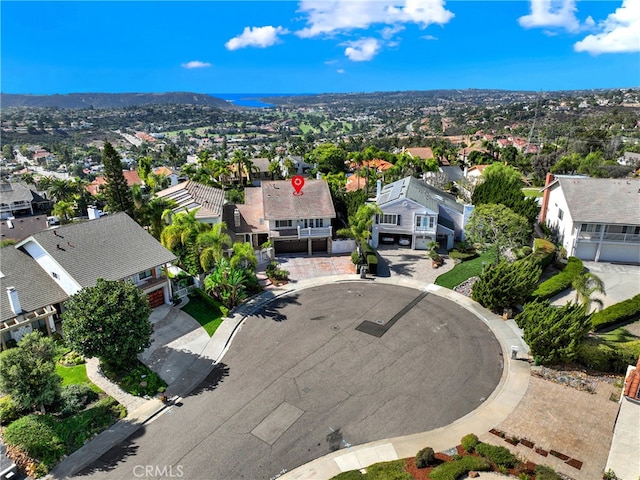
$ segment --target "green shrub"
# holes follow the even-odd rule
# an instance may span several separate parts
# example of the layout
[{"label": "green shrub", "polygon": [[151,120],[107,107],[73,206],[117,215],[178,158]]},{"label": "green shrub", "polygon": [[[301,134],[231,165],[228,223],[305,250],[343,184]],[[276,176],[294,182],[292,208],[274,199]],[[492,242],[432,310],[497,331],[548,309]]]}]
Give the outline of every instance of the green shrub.
[{"label": "green shrub", "polygon": [[18,447],[26,452],[34,459],[42,462],[48,469],[58,461],[66,452],[66,448],[64,442],[56,432],[56,419],[50,415],[38,415],[33,414],[22,417],[10,424],[4,431],[4,438],[7,444]]},{"label": "green shrub", "polygon": [[554,469],[545,465],[537,465],[535,468],[535,480],[561,480],[561,477],[556,473]]},{"label": "green shrub", "polygon": [[374,255],[376,254],[376,250],[370,245],[365,241],[362,241],[360,245],[361,250],[361,254],[365,257],[372,254]]},{"label": "green shrub", "polygon": [[5,426],[18,419],[21,415],[21,411],[17,405],[12,400],[8,394],[0,399],[0,424]]},{"label": "green shrub", "polygon": [[66,416],[77,413],[83,410],[86,405],[98,399],[98,394],[92,390],[90,386],[86,384],[74,384],[63,387],[61,394],[61,407],[58,412],[63,416]]},{"label": "green shrub", "polygon": [[475,448],[477,453],[486,458],[497,466],[502,467],[510,468],[516,465],[518,462],[517,458],[505,447],[492,445],[485,443],[479,443]]},{"label": "green shrub", "polygon": [[153,396],[157,393],[159,388],[168,386],[165,381],[157,374],[140,362],[138,362],[136,366],[126,372],[116,372],[109,369],[109,366],[101,364],[101,367],[106,376],[116,383],[124,390],[132,395],[141,396]]},{"label": "green shrub", "polygon": [[592,327],[594,330],[598,330],[620,323],[633,320],[640,317],[640,293],[632,298],[615,304],[595,313],[591,317]]},{"label": "green shrub", "polygon": [[435,453],[432,447],[425,447],[419,451],[416,455],[415,460],[415,464],[417,468],[425,468],[430,465],[434,463],[435,459]]},{"label": "green shrub", "polygon": [[442,464],[436,467],[431,472],[429,477],[433,480],[457,480],[464,477],[469,471],[487,471],[491,469],[490,464],[483,458],[472,456],[465,456],[457,460],[456,460]]},{"label": "green shrub", "polygon": [[571,285],[576,276],[582,274],[584,270],[584,266],[581,260],[576,257],[570,257],[566,266],[560,273],[541,283],[532,294],[533,298],[546,299],[558,294],[571,287]]},{"label": "green shrub", "polygon": [[550,241],[539,238],[535,238],[534,241],[533,251],[530,256],[533,261],[534,261],[543,268],[547,266],[553,261],[555,252],[555,246]]},{"label": "green shrub", "polygon": [[474,433],[470,433],[461,438],[461,445],[467,453],[472,453],[475,451],[475,447],[478,445],[479,441],[478,437]]},{"label": "green shrub", "polygon": [[279,263],[275,260],[270,262],[265,271],[266,275],[270,278],[279,281],[287,281],[289,277],[289,271],[280,268]]},{"label": "green shrub", "polygon": [[351,259],[352,263],[356,265],[360,265],[364,264],[364,258],[357,252],[359,251],[353,251],[351,254]]},{"label": "green shrub", "polygon": [[330,480],[362,480],[366,478],[359,470],[351,470],[349,471],[343,472],[331,478]]},{"label": "green shrub", "polygon": [[617,345],[614,347],[606,343],[590,338],[581,343],[578,348],[576,361],[580,364],[590,369],[602,372],[624,373],[629,365],[637,363],[638,354],[634,348],[627,348],[623,345]]}]

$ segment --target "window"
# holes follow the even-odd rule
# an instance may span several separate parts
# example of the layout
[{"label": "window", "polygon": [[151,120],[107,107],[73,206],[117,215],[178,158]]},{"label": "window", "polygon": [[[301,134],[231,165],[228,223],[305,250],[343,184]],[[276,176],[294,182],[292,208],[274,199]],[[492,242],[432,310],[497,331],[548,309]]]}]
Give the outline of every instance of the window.
[{"label": "window", "polygon": [[435,217],[431,216],[422,216],[418,215],[420,216],[416,216],[416,228],[419,229],[433,229],[435,221]]},{"label": "window", "polygon": [[393,214],[384,214],[380,216],[380,224],[384,224],[397,225],[399,224],[399,215]]},{"label": "window", "polygon": [[597,233],[601,231],[601,225],[599,224],[581,224],[580,231],[586,233]]},{"label": "window", "polygon": [[303,227],[306,228],[322,228],[323,226],[323,219],[305,219],[303,222]]},{"label": "window", "polygon": [[291,228],[292,226],[292,220],[276,220],[275,224],[276,226],[276,228]]},{"label": "window", "polygon": [[139,273],[139,279],[142,280],[143,280],[152,276],[152,270],[150,269]]},{"label": "window", "polygon": [[559,209],[558,212],[558,217],[561,221],[563,219],[564,213],[562,209]]}]

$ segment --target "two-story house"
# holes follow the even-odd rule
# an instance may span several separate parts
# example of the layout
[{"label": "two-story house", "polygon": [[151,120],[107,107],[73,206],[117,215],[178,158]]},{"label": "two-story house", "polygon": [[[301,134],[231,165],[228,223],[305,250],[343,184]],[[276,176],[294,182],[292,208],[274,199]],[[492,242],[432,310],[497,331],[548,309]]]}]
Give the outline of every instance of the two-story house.
[{"label": "two-story house", "polygon": [[121,212],[85,222],[69,224],[57,228],[36,233],[15,245],[34,259],[44,273],[52,278],[67,295],[73,295],[83,288],[94,286],[99,278],[107,280],[128,280],[139,286],[148,297],[152,307],[171,302],[170,282],[163,272],[171,261],[172,263],[177,257],[164,247],[125,213]]},{"label": "two-story house", "polygon": [[31,186],[17,182],[12,183],[11,182],[0,182],[0,218],[5,219],[15,216],[33,215],[47,210],[50,206],[50,201],[43,197]]},{"label": "two-story house", "polygon": [[316,253],[331,253],[332,221],[336,216],[328,185],[325,180],[307,180],[298,195],[294,190],[289,179],[282,181],[263,181],[259,187],[245,189],[245,203],[236,205],[230,213],[226,224],[235,234],[237,240],[250,242],[257,248],[267,240],[271,241],[276,254],[297,253],[311,254]]},{"label": "two-story house", "polygon": [[640,180],[627,178],[617,179],[603,179],[575,176],[554,176],[549,174],[544,188],[540,219],[544,223],[555,233],[569,256],[575,256],[583,260],[635,264],[640,264]]},{"label": "two-story house", "polygon": [[464,228],[474,207],[460,203],[452,196],[414,177],[409,176],[383,187],[379,186],[375,202],[382,211],[376,218],[372,230],[372,244],[375,248],[381,243],[392,243],[408,241],[412,249],[427,249],[429,242],[436,241],[443,243],[450,250],[456,241],[464,241]]}]

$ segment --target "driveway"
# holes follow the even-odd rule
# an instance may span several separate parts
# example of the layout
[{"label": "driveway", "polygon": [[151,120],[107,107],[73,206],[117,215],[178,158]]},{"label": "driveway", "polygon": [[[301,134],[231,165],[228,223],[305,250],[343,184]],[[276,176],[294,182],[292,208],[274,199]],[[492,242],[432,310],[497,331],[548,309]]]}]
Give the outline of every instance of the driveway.
[{"label": "driveway", "polygon": [[302,290],[280,297],[246,320],[223,360],[205,382],[179,404],[138,431],[134,437],[116,447],[80,474],[94,478],[133,478],[140,465],[174,470],[191,479],[268,479],[335,450],[380,439],[415,433],[445,426],[477,408],[492,394],[503,373],[503,359],[500,345],[485,323],[457,304],[436,295],[401,286],[358,281],[345,281]]}]

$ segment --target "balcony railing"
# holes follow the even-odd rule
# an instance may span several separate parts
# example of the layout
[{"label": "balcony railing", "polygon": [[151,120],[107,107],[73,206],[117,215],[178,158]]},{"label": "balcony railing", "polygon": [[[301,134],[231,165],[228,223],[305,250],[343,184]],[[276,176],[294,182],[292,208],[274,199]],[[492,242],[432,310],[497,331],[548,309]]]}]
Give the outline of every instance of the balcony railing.
[{"label": "balcony railing", "polygon": [[431,227],[427,226],[415,226],[414,229],[415,232],[434,232],[436,231],[435,226]]},{"label": "balcony railing", "polygon": [[[640,235],[636,234],[622,233],[605,233],[602,237],[603,241],[611,242],[630,243],[640,243]],[[599,242],[601,237],[600,232],[580,232],[578,235],[578,239],[582,240],[586,240],[595,242]]]},{"label": "balcony railing", "polygon": [[330,237],[332,234],[332,228],[330,225],[329,227],[311,228],[310,227],[306,228],[298,227],[298,238],[307,238]]}]

